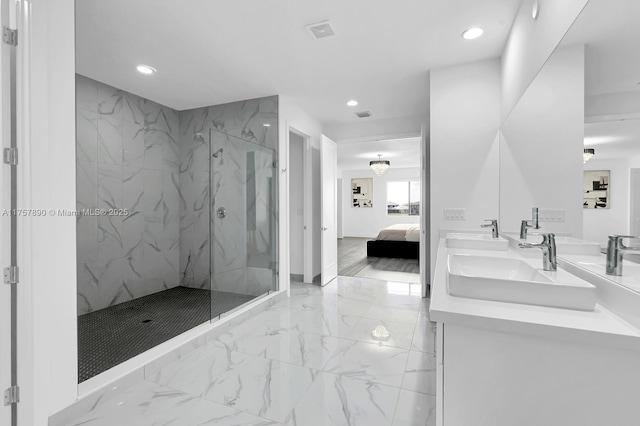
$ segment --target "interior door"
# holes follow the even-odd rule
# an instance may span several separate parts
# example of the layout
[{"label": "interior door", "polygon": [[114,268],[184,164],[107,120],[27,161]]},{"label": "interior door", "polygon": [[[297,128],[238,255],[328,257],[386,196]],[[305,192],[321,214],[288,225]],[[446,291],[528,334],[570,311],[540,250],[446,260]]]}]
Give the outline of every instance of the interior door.
[{"label": "interior door", "polygon": [[321,285],[326,285],[337,277],[337,168],[337,146],[335,142],[323,135],[321,147],[321,176],[322,190],[321,209],[322,213],[321,228]]}]

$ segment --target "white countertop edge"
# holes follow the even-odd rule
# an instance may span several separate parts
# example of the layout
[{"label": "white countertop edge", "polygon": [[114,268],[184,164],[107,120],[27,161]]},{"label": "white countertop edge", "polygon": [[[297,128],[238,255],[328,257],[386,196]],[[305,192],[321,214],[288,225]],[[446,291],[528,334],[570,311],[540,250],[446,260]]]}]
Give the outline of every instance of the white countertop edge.
[{"label": "white countertop edge", "polygon": [[[564,340],[569,340],[581,343],[600,345],[640,351],[640,330],[622,319],[598,303],[595,311],[591,312],[482,300],[463,298],[449,295],[446,288],[446,266],[448,250],[445,246],[445,238],[441,238],[438,247],[434,281],[431,287],[430,317],[432,321],[468,326],[496,331],[521,333],[534,336]],[[516,252],[510,250],[501,254],[510,257],[520,257]],[[472,252],[480,255],[479,249]],[[461,253],[461,249],[456,249],[455,253]],[[494,251],[490,255],[500,255]]]}]

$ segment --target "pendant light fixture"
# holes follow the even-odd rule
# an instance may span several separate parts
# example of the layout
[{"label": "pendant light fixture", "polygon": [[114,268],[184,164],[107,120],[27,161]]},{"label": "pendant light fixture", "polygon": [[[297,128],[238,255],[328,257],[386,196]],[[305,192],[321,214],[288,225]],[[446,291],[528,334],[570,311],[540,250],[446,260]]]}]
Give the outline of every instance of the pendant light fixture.
[{"label": "pendant light fixture", "polygon": [[391,163],[387,160],[380,160],[381,154],[378,154],[379,159],[374,161],[370,161],[370,166],[373,171],[379,176],[385,173],[388,168],[389,168],[390,164]]},{"label": "pendant light fixture", "polygon": [[583,163],[585,163],[591,159],[594,155],[595,153],[595,149],[593,148],[585,148],[583,152]]}]

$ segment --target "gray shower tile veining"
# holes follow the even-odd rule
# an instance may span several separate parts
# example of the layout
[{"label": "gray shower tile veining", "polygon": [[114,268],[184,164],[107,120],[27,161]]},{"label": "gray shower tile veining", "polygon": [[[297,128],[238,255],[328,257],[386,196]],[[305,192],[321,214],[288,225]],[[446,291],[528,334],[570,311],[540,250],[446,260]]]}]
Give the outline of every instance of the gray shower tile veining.
[{"label": "gray shower tile veining", "polygon": [[[78,217],[78,313],[82,314],[107,307],[117,303],[177,286],[180,282],[179,274],[179,247],[180,205],[177,156],[178,112],[156,103],[77,74],[77,184],[77,208],[128,210],[124,215],[113,214],[96,217]],[[95,279],[89,271],[97,271],[99,292],[93,288]],[[145,275],[140,271],[146,268],[152,275]]]}]

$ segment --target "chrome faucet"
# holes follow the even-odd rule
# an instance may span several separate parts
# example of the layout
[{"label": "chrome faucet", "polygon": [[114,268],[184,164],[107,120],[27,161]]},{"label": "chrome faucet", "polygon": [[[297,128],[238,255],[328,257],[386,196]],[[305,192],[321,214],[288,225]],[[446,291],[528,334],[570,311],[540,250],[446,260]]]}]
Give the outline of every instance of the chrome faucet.
[{"label": "chrome faucet", "polygon": [[540,229],[539,222],[539,214],[538,209],[537,207],[533,207],[532,210],[532,221],[531,221],[533,229]]},{"label": "chrome faucet", "polygon": [[634,236],[614,235],[610,235],[608,242],[606,260],[606,274],[618,276],[622,275],[622,262],[624,253],[634,251],[639,253],[640,248],[624,246],[622,243],[623,238],[638,239],[640,237]]},{"label": "chrome faucet", "polygon": [[485,219],[485,221],[491,222],[488,224],[484,224],[480,226],[483,228],[489,228],[489,226],[492,230],[492,236],[495,240],[499,237],[498,220],[496,219]]},{"label": "chrome faucet", "polygon": [[556,251],[555,236],[552,232],[547,234],[540,234],[543,238],[542,243],[538,244],[520,243],[518,247],[525,248],[540,248],[543,253],[543,269],[546,271],[556,271],[557,269]]},{"label": "chrome faucet", "polygon": [[522,220],[520,231],[520,239],[522,240],[526,240],[527,236],[527,228],[532,227],[532,225],[530,225],[530,221],[526,220]]},{"label": "chrome faucet", "polygon": [[522,220],[520,231],[520,240],[526,240],[527,236],[527,228],[540,229],[539,222],[539,215],[537,207],[532,207],[532,220]]}]

